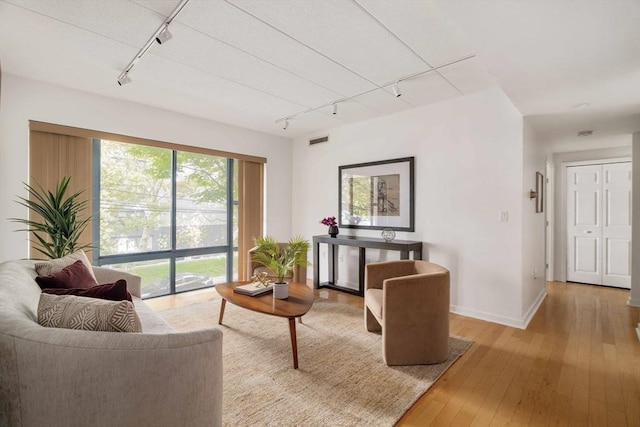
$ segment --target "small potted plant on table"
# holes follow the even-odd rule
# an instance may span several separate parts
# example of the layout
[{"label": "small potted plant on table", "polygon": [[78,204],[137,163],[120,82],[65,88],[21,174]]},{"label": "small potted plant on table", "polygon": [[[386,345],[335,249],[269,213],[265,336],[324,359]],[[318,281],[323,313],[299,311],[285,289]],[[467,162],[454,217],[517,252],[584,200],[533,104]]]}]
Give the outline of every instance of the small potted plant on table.
[{"label": "small potted plant on table", "polygon": [[304,266],[309,265],[307,258],[307,252],[309,248],[309,242],[300,236],[295,236],[283,247],[270,236],[260,237],[255,239],[255,251],[252,256],[252,260],[262,265],[271,271],[275,277],[275,282],[273,285],[274,298],[280,299],[284,299],[288,297],[288,283],[285,282],[285,276],[291,272],[296,265]]}]

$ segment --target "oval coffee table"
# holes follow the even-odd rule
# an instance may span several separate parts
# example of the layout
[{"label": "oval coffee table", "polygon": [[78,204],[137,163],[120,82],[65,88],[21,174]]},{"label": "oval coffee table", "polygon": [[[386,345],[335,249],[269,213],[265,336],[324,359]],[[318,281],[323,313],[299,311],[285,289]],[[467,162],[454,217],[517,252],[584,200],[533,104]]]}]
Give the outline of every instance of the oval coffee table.
[{"label": "oval coffee table", "polygon": [[299,318],[308,312],[313,303],[314,297],[313,290],[305,284],[297,283],[289,283],[289,297],[286,299],[274,299],[272,292],[258,296],[251,296],[235,293],[233,288],[251,282],[231,282],[216,285],[216,291],[221,295],[222,299],[218,324],[222,324],[225,307],[227,301],[237,306],[250,310],[265,314],[286,318],[289,320],[289,326],[293,356],[294,369],[298,369],[297,344],[295,318]]}]

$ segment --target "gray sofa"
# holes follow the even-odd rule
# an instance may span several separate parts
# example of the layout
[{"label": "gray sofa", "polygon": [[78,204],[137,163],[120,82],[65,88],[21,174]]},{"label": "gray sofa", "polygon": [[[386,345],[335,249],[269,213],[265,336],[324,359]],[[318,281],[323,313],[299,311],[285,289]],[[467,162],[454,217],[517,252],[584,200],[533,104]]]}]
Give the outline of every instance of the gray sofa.
[{"label": "gray sofa", "polygon": [[220,426],[222,422],[222,331],[214,328],[185,333],[175,331],[140,299],[140,277],[106,268],[94,267],[94,273],[100,284],[126,278],[144,333],[122,333],[46,328],[37,324],[37,309],[41,291],[35,280],[36,274],[33,261],[10,261],[0,264],[0,426]]}]

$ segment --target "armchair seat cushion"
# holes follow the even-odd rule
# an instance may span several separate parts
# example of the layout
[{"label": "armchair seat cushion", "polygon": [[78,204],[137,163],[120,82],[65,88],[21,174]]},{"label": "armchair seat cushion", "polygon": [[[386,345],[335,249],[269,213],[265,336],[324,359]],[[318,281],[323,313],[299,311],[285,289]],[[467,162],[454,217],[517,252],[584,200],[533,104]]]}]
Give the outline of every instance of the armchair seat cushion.
[{"label": "armchair seat cushion", "polygon": [[367,289],[366,292],[365,299],[367,303],[367,306],[373,315],[380,321],[382,321],[383,315],[383,291],[380,289]]}]

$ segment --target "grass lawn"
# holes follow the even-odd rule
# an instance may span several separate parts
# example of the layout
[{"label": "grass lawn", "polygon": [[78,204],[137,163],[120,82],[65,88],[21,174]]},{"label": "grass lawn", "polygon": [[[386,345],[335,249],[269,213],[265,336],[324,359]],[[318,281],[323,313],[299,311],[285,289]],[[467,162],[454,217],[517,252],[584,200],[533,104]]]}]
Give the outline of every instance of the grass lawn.
[{"label": "grass lawn", "polygon": [[[176,273],[188,273],[212,277],[223,276],[226,274],[226,256],[221,255],[204,258],[182,260],[176,262]],[[141,277],[143,286],[168,278],[169,274],[169,260],[156,260],[152,261],[147,261],[115,265],[112,267],[137,275]],[[237,254],[234,254],[234,265],[237,265]]]}]

